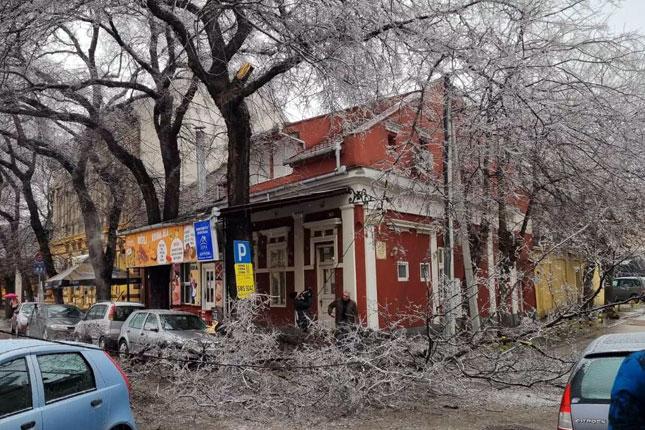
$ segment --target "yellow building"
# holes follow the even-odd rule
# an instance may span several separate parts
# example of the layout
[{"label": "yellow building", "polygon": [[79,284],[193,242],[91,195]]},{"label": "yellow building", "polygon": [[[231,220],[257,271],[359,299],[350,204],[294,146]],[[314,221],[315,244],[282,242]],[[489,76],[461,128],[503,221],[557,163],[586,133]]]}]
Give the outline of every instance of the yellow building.
[{"label": "yellow building", "polygon": [[[551,255],[541,260],[536,267],[534,273],[534,283],[536,299],[536,309],[537,315],[540,319],[560,309],[565,309],[570,306],[581,303],[583,295],[583,276],[585,265],[584,261],[569,255]],[[600,287],[600,275],[599,266],[595,267],[592,282],[594,292]],[[604,304],[604,289],[594,298],[594,305],[598,306]]]}]

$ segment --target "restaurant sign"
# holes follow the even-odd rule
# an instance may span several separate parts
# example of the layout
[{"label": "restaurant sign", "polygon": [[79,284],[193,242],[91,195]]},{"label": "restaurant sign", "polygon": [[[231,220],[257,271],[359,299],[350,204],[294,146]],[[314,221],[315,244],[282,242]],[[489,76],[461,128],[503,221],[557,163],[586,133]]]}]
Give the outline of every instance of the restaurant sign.
[{"label": "restaurant sign", "polygon": [[196,262],[195,234],[192,222],[186,225],[170,226],[127,235],[125,244],[126,262],[127,267],[143,267],[186,262]]}]

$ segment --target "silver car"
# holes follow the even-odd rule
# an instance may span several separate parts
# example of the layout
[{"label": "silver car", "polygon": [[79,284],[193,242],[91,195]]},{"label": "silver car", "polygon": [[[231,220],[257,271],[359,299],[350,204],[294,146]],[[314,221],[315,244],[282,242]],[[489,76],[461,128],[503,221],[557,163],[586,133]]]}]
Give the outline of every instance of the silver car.
[{"label": "silver car", "polygon": [[37,303],[29,321],[27,332],[28,336],[46,339],[57,339],[72,340],[75,326],[81,319],[82,313],[76,306],[65,304],[47,304]]},{"label": "silver car", "polygon": [[120,331],[124,321],[129,317],[131,313],[144,308],[142,304],[138,303],[122,302],[100,302],[93,305],[87,312],[83,318],[76,326],[74,334],[74,339],[82,342],[96,344],[103,349],[116,350]]},{"label": "silver car", "polygon": [[26,334],[28,323],[34,309],[35,303],[33,302],[23,302],[16,311],[13,315],[11,319],[11,333],[20,335],[21,334]]},{"label": "silver car", "polygon": [[639,333],[611,334],[602,336],[593,341],[586,349],[581,359],[572,370],[571,375],[562,398],[560,409],[558,425],[558,430],[607,430],[612,386],[619,368],[626,356],[633,352],[645,350],[645,332]]},{"label": "silver car", "polygon": [[213,336],[206,332],[207,325],[196,315],[186,312],[167,310],[143,310],[133,312],[123,324],[119,338],[119,352],[123,357],[130,353],[139,353],[152,348],[159,347],[163,348],[170,347],[183,348],[188,347],[197,353],[202,347],[208,348],[213,346]]}]

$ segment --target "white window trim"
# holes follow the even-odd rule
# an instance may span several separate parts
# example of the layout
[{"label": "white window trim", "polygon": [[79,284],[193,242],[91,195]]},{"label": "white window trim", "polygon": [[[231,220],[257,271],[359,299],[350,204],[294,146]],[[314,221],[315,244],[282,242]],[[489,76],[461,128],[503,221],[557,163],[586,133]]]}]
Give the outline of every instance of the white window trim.
[{"label": "white window trim", "polygon": [[[309,229],[310,233],[310,252],[308,264],[305,265],[304,270],[312,270],[315,268],[316,260],[316,246],[321,243],[328,243],[333,242],[335,263],[334,267],[338,268],[342,268],[343,264],[339,262],[338,230],[336,226],[341,224],[335,221],[339,218],[334,218],[321,221],[317,221],[304,224],[306,229]],[[323,231],[333,229],[333,234],[328,236],[324,235]],[[315,231],[322,231],[323,235],[318,237],[314,237]]]},{"label": "white window trim", "polygon": [[[268,243],[266,252],[267,258],[267,268],[265,269],[266,273],[269,273],[269,292],[271,297],[275,297],[272,294],[272,284],[271,286],[272,274],[275,272],[281,273],[284,272],[285,280],[285,286],[284,290],[285,294],[284,300],[284,304],[275,304],[272,300],[269,307],[281,308],[285,308],[287,305],[287,274],[288,268],[286,264],[288,264],[288,249],[287,242],[283,241],[284,242],[272,243]],[[271,250],[275,250],[276,249],[283,249],[285,253],[285,262],[285,266],[279,267],[271,267],[270,261],[269,259]]]},{"label": "white window trim", "polygon": [[[430,262],[421,262],[419,266],[420,281],[423,282],[430,282],[431,280],[431,269]],[[423,268],[424,264],[427,268],[426,272],[427,276],[425,278],[423,275]]]},{"label": "white window trim", "polygon": [[[406,261],[397,261],[396,268],[397,276],[397,280],[400,282],[405,282],[409,281],[409,263]],[[406,276],[404,277],[400,277],[399,270],[399,266],[400,266],[403,265],[406,267]]]}]

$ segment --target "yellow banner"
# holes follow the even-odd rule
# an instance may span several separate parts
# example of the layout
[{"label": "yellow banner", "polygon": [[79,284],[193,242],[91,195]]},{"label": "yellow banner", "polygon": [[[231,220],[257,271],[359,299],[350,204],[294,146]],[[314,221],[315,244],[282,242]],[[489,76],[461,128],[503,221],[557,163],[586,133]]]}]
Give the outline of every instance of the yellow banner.
[{"label": "yellow banner", "polygon": [[245,299],[250,298],[251,294],[255,293],[255,289],[253,269],[253,265],[250,263],[245,263],[241,264],[235,264],[235,274],[238,297],[240,299]]},{"label": "yellow banner", "polygon": [[126,235],[125,243],[126,267],[143,267],[186,262],[196,262],[195,236],[192,222],[191,224],[172,226]]}]

